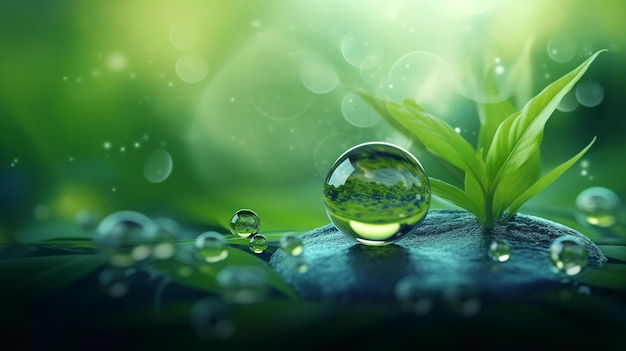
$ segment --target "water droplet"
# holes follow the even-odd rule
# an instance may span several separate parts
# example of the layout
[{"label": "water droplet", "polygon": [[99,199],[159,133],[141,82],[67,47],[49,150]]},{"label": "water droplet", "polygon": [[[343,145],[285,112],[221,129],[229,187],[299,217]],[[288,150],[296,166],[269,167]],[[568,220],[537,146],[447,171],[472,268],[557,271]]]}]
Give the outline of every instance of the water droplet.
[{"label": "water droplet", "polygon": [[103,144],[103,148],[106,150],[109,150],[110,149],[112,145],[111,146],[111,142],[107,141],[106,140]]},{"label": "water droplet", "polygon": [[260,234],[256,234],[251,237],[250,236],[249,245],[249,249],[253,252],[257,254],[264,252],[268,247],[268,241],[266,237]]},{"label": "water droplet", "polygon": [[157,227],[151,219],[140,213],[133,211],[121,211],[109,215],[102,220],[96,230],[96,234],[94,239],[99,249],[108,258],[110,265],[121,267],[129,267],[140,261],[147,259],[150,255],[150,246],[156,238],[157,231]]},{"label": "water droplet", "polygon": [[155,218],[154,223],[158,226],[155,244],[152,249],[152,256],[156,259],[163,260],[168,259],[174,256],[176,252],[176,246],[175,244],[179,235],[180,227],[177,222],[169,218]]},{"label": "water droplet", "polygon": [[427,176],[418,160],[407,151],[391,144],[379,142],[370,142],[351,148],[338,158],[328,173],[325,183],[323,196],[327,214],[336,227],[345,234],[366,245],[386,245],[414,232],[427,213],[430,203],[430,186]]},{"label": "water droplet", "polygon": [[124,54],[120,52],[114,52],[109,55],[107,59],[107,66],[109,70],[116,72],[122,71],[126,69],[128,65],[128,60],[125,54]]},{"label": "water droplet", "polygon": [[488,254],[491,259],[498,262],[504,262],[510,259],[511,253],[511,249],[510,245],[507,240],[501,239],[496,239],[491,242],[489,248]]},{"label": "water droplet", "polygon": [[586,107],[594,107],[598,105],[603,101],[604,97],[604,91],[602,87],[597,82],[585,81],[587,82],[582,82],[577,86],[575,94],[578,102],[582,105]]},{"label": "water droplet", "polygon": [[375,44],[367,38],[361,37],[361,35],[356,33],[349,33],[342,39],[341,46],[341,51],[345,60],[351,65],[357,68],[370,68],[380,63],[384,52]]},{"label": "water droplet", "polygon": [[423,286],[423,282],[418,276],[406,276],[397,282],[395,286],[395,296],[402,308],[406,311],[422,315],[426,314],[432,310],[433,306],[433,302],[429,295],[427,290]]},{"label": "water droplet", "polygon": [[381,120],[380,114],[369,104],[365,100],[355,93],[351,92],[347,92],[343,97],[341,105],[341,110],[344,117],[349,123],[357,127],[361,127],[362,128],[374,126]]},{"label": "water droplet", "polygon": [[201,259],[209,263],[213,263],[222,261],[228,257],[228,244],[222,234],[213,231],[209,231],[201,234],[196,238],[195,245],[197,251]]},{"label": "water droplet", "polygon": [[256,234],[259,232],[260,224],[260,219],[257,214],[253,211],[248,209],[241,209],[234,214],[230,221],[231,234],[246,238]]},{"label": "water droplet", "polygon": [[338,85],[339,79],[333,67],[316,63],[307,63],[302,66],[301,71],[301,79],[304,86],[312,92],[318,94],[324,94],[330,92]]},{"label": "water droplet", "polygon": [[576,97],[575,92],[576,91],[569,91],[562,99],[557,107],[558,110],[562,112],[570,112],[575,110],[579,105],[579,103]]},{"label": "water droplet", "polygon": [[588,262],[588,252],[581,240],[572,236],[562,236],[555,239],[550,246],[549,251],[549,259],[552,265],[553,272],[569,276],[573,276],[581,272]]},{"label": "water droplet", "polygon": [[280,240],[280,247],[283,251],[292,256],[298,256],[302,254],[303,250],[303,239],[298,236],[288,234],[282,236]]},{"label": "water droplet", "polygon": [[176,66],[176,72],[179,78],[183,81],[189,83],[196,83],[201,81],[207,76],[208,72],[208,64],[203,56],[199,54],[190,52],[182,55],[177,59]]},{"label": "water droplet", "polygon": [[223,268],[217,274],[216,278],[218,286],[221,288],[221,293],[226,300],[237,303],[253,303],[263,301],[268,293],[267,273],[261,268],[256,266],[235,266],[231,265]]},{"label": "water droplet", "polygon": [[231,314],[229,305],[225,302],[217,297],[208,297],[197,301],[192,307],[190,313],[190,319],[195,333],[198,338],[205,339],[209,339],[213,338],[220,339],[227,339],[234,334],[235,326],[230,317]]},{"label": "water droplet", "polygon": [[566,35],[558,35],[550,39],[547,45],[547,52],[550,58],[556,62],[560,63],[564,63],[570,61],[574,56],[576,52],[576,44],[570,36]]},{"label": "water droplet", "polygon": [[618,195],[610,189],[602,187],[591,187],[581,192],[577,197],[575,201],[576,210],[577,210],[576,216],[579,222],[602,228],[607,228],[613,226],[617,221],[617,217],[621,209],[621,201]]},{"label": "water droplet", "polygon": [[87,209],[83,209],[76,214],[75,217],[76,224],[85,232],[90,232],[94,230],[97,226],[99,221],[98,217],[91,211]]},{"label": "water droplet", "polygon": [[150,182],[155,183],[159,183],[167,179],[171,173],[173,166],[171,155],[166,151],[162,149],[158,149],[149,155],[144,164],[144,177]]}]

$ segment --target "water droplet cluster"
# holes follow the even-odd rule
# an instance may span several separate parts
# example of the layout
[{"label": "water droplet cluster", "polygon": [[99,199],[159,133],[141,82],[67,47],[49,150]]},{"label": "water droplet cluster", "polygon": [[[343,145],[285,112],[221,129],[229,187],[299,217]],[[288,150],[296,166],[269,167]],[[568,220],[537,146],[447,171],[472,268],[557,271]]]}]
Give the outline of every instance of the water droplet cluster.
[{"label": "water droplet cluster", "polygon": [[418,160],[406,150],[388,143],[372,142],[359,145],[347,151],[337,159],[327,175],[323,191],[324,204],[329,218],[340,231],[366,245],[386,245],[414,232],[419,224],[425,217],[430,205],[430,185],[425,172]]}]

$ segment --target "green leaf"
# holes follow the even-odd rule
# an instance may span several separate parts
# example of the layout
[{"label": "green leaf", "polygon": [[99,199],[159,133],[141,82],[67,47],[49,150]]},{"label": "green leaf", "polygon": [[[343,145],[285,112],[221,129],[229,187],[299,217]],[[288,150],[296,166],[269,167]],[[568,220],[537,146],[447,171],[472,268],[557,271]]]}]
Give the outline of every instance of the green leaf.
[{"label": "green leaf", "polygon": [[474,148],[448,124],[441,120],[430,115],[421,107],[411,100],[405,99],[401,105],[391,101],[387,102],[387,108],[390,114],[405,128],[411,132],[429,149],[436,154],[443,158],[448,162],[466,172],[476,179],[478,183],[482,185],[486,184],[486,180],[485,165],[483,161],[477,154]]},{"label": "green leaf", "polygon": [[194,242],[191,242],[177,244],[177,253],[174,258],[167,260],[155,262],[154,268],[166,274],[174,281],[182,285],[214,293],[220,293],[221,290],[216,281],[217,274],[222,269],[228,266],[236,265],[247,266],[254,266],[262,269],[267,275],[269,286],[275,289],[291,299],[297,299],[295,294],[287,283],[264,261],[254,255],[232,247],[228,247],[228,257],[221,262],[209,263],[202,262],[195,258]]},{"label": "green leaf", "polygon": [[430,178],[430,183],[433,193],[458,206],[467,210],[475,215],[481,223],[481,225],[484,225],[483,221],[483,209],[478,205],[474,199],[469,197],[464,191],[443,181],[434,178]]},{"label": "green leaf", "polygon": [[593,61],[602,51],[598,51],[577,68],[551,84],[527,103],[522,111],[507,118],[497,129],[486,159],[486,168],[491,190],[494,191],[502,179],[515,172],[531,157],[537,152],[541,143],[545,124],[562,99],[582,76]]},{"label": "green leaf", "polygon": [[598,246],[604,254],[606,256],[610,258],[617,259],[622,261],[626,261],[626,246],[624,245],[598,245]]},{"label": "green leaf", "polygon": [[72,254],[70,255],[44,256],[13,258],[0,260],[0,277],[4,284],[1,294],[10,293],[16,300],[32,302],[60,290],[75,281],[85,276],[103,265],[106,261],[101,255],[91,254]]},{"label": "green leaf", "polygon": [[620,290],[626,290],[626,265],[620,264],[607,263],[600,269],[588,269],[583,271],[574,277],[575,280],[592,286],[596,287]]},{"label": "green leaf", "polygon": [[530,187],[541,177],[541,167],[540,152],[537,152],[523,165],[518,170],[515,175],[503,179],[493,195],[493,218],[498,219],[507,209],[512,204]]}]

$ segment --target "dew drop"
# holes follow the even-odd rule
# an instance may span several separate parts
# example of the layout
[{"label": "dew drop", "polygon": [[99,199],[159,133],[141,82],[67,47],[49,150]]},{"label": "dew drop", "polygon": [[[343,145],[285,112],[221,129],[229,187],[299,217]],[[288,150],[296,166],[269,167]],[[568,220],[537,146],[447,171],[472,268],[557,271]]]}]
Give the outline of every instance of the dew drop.
[{"label": "dew drop", "polygon": [[282,236],[279,244],[281,249],[288,254],[292,256],[298,256],[302,254],[303,250],[303,239],[298,236],[287,234]]},{"label": "dew drop", "polygon": [[96,229],[96,234],[94,239],[99,249],[108,259],[111,265],[119,267],[129,267],[133,265],[138,261],[142,261],[150,256],[150,246],[156,238],[157,231],[157,227],[151,219],[140,213],[133,211],[121,211],[109,215],[102,220]]},{"label": "dew drop", "polygon": [[150,182],[155,183],[159,183],[167,179],[171,173],[173,167],[173,163],[170,153],[162,149],[158,149],[150,154],[146,160],[144,164],[144,170],[143,168],[144,177]]},{"label": "dew drop", "polygon": [[201,339],[227,339],[233,335],[235,330],[235,326],[231,319],[231,314],[229,305],[224,301],[217,297],[207,297],[195,302],[190,311],[190,320],[196,336]]},{"label": "dew drop", "polygon": [[228,245],[226,240],[222,234],[213,231],[209,231],[201,234],[196,238],[195,245],[197,252],[201,259],[209,263],[213,263],[222,261],[228,257]]},{"label": "dew drop", "polygon": [[260,219],[258,215],[253,211],[248,209],[241,209],[234,214],[230,221],[231,234],[241,237],[246,238],[256,234],[259,232],[260,224]]},{"label": "dew drop", "polygon": [[305,63],[301,69],[301,79],[304,86],[312,92],[318,94],[324,94],[330,92],[338,85],[339,79],[337,74],[333,67],[316,63]]},{"label": "dew drop", "polygon": [[382,120],[379,113],[361,97],[355,93],[351,92],[347,92],[343,97],[341,105],[341,110],[344,117],[349,123],[357,127],[365,128],[366,127],[372,127]]},{"label": "dew drop", "polygon": [[176,64],[176,72],[179,78],[183,81],[189,83],[196,83],[201,81],[207,76],[208,72],[208,63],[202,55],[195,53],[190,52],[182,55],[177,59]]},{"label": "dew drop", "polygon": [[418,160],[407,151],[392,144],[377,142],[370,142],[353,147],[340,156],[328,172],[324,186],[323,197],[328,217],[339,230],[348,236],[366,245],[386,245],[414,232],[419,224],[425,217],[430,204],[430,185],[425,172]]},{"label": "dew drop", "polygon": [[510,245],[507,240],[501,239],[496,239],[491,242],[489,248],[488,254],[491,259],[498,262],[503,262],[508,261],[511,255],[511,249]]},{"label": "dew drop", "polygon": [[603,101],[604,97],[604,91],[602,87],[597,82],[586,81],[581,83],[577,86],[575,94],[578,102],[582,105],[586,107],[594,107],[598,105]]},{"label": "dew drop", "polygon": [[240,266],[232,265],[223,268],[217,273],[216,280],[219,287],[224,298],[228,301],[242,304],[259,302],[264,300],[267,295],[269,290],[266,273],[262,268],[255,266]]},{"label": "dew drop", "polygon": [[579,222],[583,224],[588,224],[596,227],[607,228],[616,224],[618,215],[621,210],[621,201],[618,195],[610,189],[602,187],[592,187],[582,191],[577,197],[575,201],[576,210],[577,210],[576,216]]},{"label": "dew drop", "polygon": [[562,274],[568,276],[573,276],[581,272],[588,262],[588,253],[586,247],[579,239],[572,236],[561,236],[553,241],[549,248],[549,259],[552,265],[552,270],[556,273]]},{"label": "dew drop", "polygon": [[395,297],[405,311],[422,315],[426,314],[432,310],[433,306],[433,302],[424,286],[423,280],[416,276],[406,276],[397,282],[394,289]]},{"label": "dew drop", "polygon": [[547,45],[547,52],[550,58],[554,61],[560,63],[564,63],[570,61],[574,56],[576,52],[576,44],[570,36],[566,35],[557,35],[550,39]]},{"label": "dew drop", "polygon": [[363,69],[366,68],[370,68],[379,64],[382,59],[383,51],[375,44],[368,39],[363,37],[359,34],[355,33],[349,33],[342,38],[341,47],[341,51],[344,58],[349,64],[357,68]]},{"label": "dew drop", "polygon": [[268,247],[268,241],[266,237],[260,234],[256,234],[252,236],[251,235],[249,242],[249,250],[257,254],[263,253]]}]

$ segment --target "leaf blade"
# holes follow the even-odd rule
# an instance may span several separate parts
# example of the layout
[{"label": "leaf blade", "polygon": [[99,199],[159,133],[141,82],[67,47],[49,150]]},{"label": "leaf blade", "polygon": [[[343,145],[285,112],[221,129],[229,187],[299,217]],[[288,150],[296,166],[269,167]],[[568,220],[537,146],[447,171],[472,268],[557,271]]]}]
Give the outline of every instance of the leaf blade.
[{"label": "leaf blade", "polygon": [[482,208],[477,204],[461,189],[443,181],[435,178],[430,178],[429,180],[433,193],[458,206],[467,210],[475,215],[481,223],[481,226],[483,223]]}]

